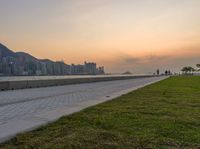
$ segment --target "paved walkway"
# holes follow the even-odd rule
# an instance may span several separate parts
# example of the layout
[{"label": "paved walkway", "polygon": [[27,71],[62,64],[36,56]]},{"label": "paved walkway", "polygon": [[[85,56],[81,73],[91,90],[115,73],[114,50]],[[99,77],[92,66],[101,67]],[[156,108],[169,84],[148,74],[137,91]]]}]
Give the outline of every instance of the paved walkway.
[{"label": "paved walkway", "polygon": [[143,78],[137,79],[123,80],[103,82],[91,83],[71,85],[52,87],[28,89],[9,91],[0,92],[0,142],[4,141],[14,136],[18,133],[25,131],[31,130],[40,126],[56,120],[62,116],[73,113],[90,106],[109,100],[138,88],[163,79],[167,77],[153,77],[151,78]]}]

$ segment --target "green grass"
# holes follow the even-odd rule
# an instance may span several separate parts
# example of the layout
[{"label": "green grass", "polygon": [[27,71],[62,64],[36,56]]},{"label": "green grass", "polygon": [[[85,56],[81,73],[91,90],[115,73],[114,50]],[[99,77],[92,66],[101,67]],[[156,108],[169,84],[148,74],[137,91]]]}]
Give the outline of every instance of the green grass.
[{"label": "green grass", "polygon": [[149,148],[196,148],[200,147],[200,77],[195,77],[190,76],[186,77],[173,77],[137,90],[108,102],[91,107],[69,116],[63,117],[57,121],[34,131],[18,135],[13,139],[5,143],[0,145],[0,148],[43,148],[78,148],[85,149],[92,148],[112,149],[120,148],[118,149]]}]

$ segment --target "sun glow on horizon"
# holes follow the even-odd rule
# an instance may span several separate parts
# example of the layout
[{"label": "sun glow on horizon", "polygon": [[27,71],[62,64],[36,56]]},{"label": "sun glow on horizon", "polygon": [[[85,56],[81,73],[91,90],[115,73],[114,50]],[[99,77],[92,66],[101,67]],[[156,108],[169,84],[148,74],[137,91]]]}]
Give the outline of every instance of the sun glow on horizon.
[{"label": "sun glow on horizon", "polygon": [[140,1],[134,0],[62,0],[58,1],[54,0],[42,0],[28,1],[24,0],[14,1],[2,0],[0,3],[0,18],[2,18],[0,41],[15,51],[25,51],[39,58],[47,58],[55,60],[63,60],[67,63],[80,63],[86,61],[94,61],[106,67],[109,72],[117,72],[129,70],[136,73],[147,72],[160,67],[171,68],[175,70],[186,63],[192,64],[198,61],[200,57],[200,21],[199,17],[200,11],[200,0],[170,0],[166,1],[154,0],[142,0]]}]

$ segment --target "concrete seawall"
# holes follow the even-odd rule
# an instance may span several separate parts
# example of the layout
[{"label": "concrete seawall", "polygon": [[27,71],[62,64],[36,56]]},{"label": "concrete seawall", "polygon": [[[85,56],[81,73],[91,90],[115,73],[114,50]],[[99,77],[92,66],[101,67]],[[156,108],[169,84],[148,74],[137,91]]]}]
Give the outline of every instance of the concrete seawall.
[{"label": "concrete seawall", "polygon": [[145,78],[150,77],[157,77],[153,75],[144,75],[142,76],[115,76],[93,77],[86,77],[74,78],[58,79],[54,79],[36,80],[23,80],[15,81],[17,80],[7,81],[0,81],[0,89],[1,91],[8,90],[22,89],[29,88],[36,88],[41,87],[56,86],[73,84],[88,83],[106,81],[122,80],[129,79]]}]

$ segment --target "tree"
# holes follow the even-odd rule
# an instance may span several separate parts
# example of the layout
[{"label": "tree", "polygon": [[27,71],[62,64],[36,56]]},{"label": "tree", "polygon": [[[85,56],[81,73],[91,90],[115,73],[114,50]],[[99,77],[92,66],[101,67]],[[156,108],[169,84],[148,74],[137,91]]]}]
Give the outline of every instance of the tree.
[{"label": "tree", "polygon": [[198,64],[195,66],[199,69],[196,71],[200,71],[200,64]]},{"label": "tree", "polygon": [[190,67],[183,67],[181,71],[185,74],[194,74],[192,73],[196,70],[194,68],[189,66]]}]

